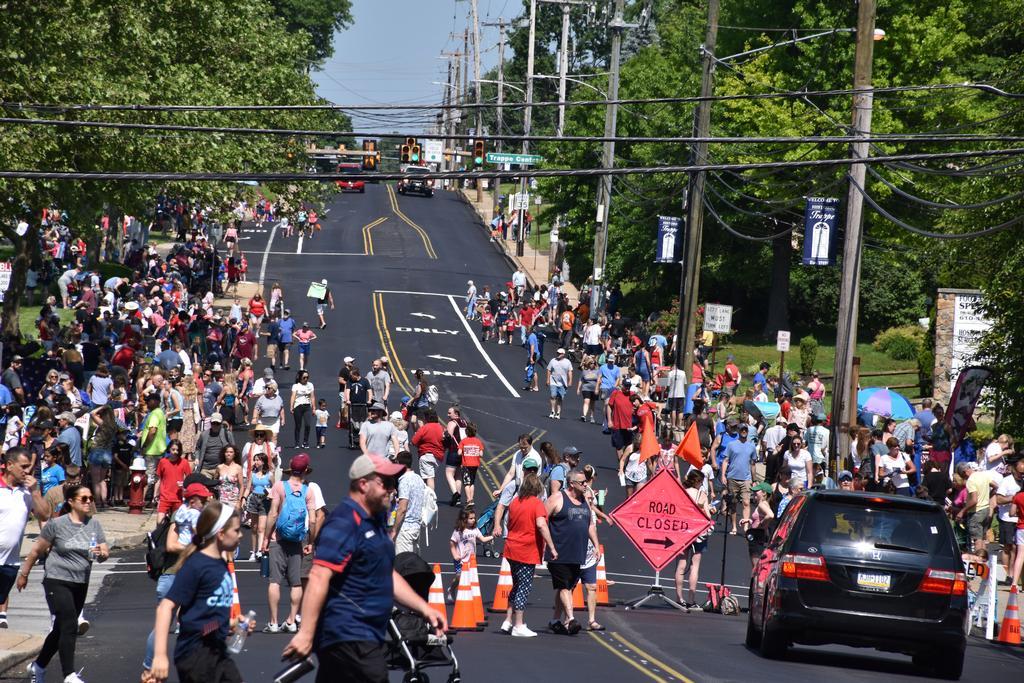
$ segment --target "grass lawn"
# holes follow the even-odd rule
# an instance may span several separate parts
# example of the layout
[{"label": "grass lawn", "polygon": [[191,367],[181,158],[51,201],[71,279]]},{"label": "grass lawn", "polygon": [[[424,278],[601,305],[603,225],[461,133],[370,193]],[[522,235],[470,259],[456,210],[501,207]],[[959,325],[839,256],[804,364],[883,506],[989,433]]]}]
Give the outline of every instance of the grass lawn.
[{"label": "grass lawn", "polygon": [[[18,320],[19,318],[19,327],[23,337],[27,340],[34,340],[38,338],[36,327],[36,323],[41,305],[33,306],[27,306],[23,304],[19,309]],[[68,309],[57,309],[57,313],[60,318],[61,326],[69,323],[73,318],[73,312]]]},{"label": "grass lawn", "polygon": [[[915,363],[911,361],[894,360],[886,354],[874,350],[870,343],[857,344],[856,356],[861,360],[860,373],[867,373],[900,370],[912,370],[906,374],[871,377],[860,377],[861,388],[876,387],[887,387],[914,383],[914,387],[893,389],[911,400],[919,396],[918,379]],[[717,350],[715,371],[720,372],[730,354],[734,356],[743,376],[742,391],[751,387],[751,380],[760,362],[765,361],[773,364],[769,373],[778,374],[780,355],[773,343],[764,343],[760,339],[735,336]],[[833,340],[820,341],[814,366],[823,376],[833,375],[835,346]],[[798,337],[794,334],[792,351],[786,354],[785,362],[786,370],[796,375],[800,373],[800,358]],[[822,379],[827,387],[831,390],[831,379]],[[827,395],[826,408],[830,408],[829,391]]]}]

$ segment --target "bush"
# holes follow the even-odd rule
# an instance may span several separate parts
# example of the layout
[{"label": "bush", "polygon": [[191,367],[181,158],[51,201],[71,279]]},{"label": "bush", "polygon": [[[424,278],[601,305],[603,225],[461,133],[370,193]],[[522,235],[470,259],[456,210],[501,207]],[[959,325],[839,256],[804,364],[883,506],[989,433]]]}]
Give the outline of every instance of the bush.
[{"label": "bush", "polygon": [[819,344],[813,335],[807,335],[800,340],[800,359],[801,373],[806,376],[810,375],[814,371]]},{"label": "bush", "polygon": [[889,328],[878,335],[873,343],[873,348],[877,351],[883,352],[895,360],[917,360],[919,353],[924,346],[925,330],[918,325],[905,326]]},{"label": "bush", "polygon": [[917,369],[919,377],[920,395],[924,397],[929,397],[933,395],[934,352],[922,347],[917,356]]}]

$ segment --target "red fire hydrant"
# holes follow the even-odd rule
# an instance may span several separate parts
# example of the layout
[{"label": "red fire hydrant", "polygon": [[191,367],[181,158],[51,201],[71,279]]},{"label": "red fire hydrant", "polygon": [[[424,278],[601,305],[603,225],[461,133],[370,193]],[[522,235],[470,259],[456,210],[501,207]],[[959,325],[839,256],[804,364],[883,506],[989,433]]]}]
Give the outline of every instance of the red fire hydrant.
[{"label": "red fire hydrant", "polygon": [[131,473],[129,485],[129,514],[142,514],[145,502],[145,493],[148,483],[147,478],[145,457],[135,457],[129,469]]}]

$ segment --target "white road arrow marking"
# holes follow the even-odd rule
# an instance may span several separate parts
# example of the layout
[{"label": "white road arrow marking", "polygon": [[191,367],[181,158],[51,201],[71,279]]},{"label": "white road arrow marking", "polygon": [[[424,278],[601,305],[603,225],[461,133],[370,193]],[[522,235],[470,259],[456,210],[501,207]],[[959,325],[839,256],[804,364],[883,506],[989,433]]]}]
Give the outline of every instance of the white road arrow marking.
[{"label": "white road arrow marking", "polygon": [[445,360],[453,362],[457,362],[457,359],[437,354],[432,355],[428,355],[427,357],[439,360]]},{"label": "white road arrow marking", "polygon": [[417,317],[428,318],[432,320],[436,319],[436,316],[433,315],[420,312],[414,312],[410,314]]}]

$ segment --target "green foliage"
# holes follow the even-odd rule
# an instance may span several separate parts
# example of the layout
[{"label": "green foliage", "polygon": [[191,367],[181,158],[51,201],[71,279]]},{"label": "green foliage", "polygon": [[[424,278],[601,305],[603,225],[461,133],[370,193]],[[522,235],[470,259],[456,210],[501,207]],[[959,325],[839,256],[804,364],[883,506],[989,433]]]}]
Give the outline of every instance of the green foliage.
[{"label": "green foliage", "polygon": [[925,330],[917,324],[890,328],[878,334],[873,343],[875,350],[887,353],[893,360],[915,360],[919,358],[919,353],[924,347]]},{"label": "green foliage", "polygon": [[275,15],[285,21],[290,32],[304,32],[310,41],[309,62],[318,63],[333,55],[334,50],[332,41],[334,32],[352,24],[351,0],[269,0]]},{"label": "green foliage", "polygon": [[932,350],[922,347],[919,351],[916,359],[919,378],[920,392],[921,396],[932,396],[934,387],[933,385],[935,360],[934,353]]},{"label": "green foliage", "polygon": [[816,363],[819,344],[814,335],[807,335],[800,339],[800,359],[801,373],[806,376],[810,375],[814,371]]}]

